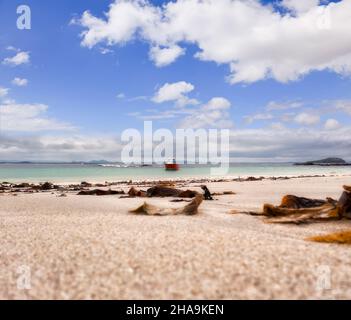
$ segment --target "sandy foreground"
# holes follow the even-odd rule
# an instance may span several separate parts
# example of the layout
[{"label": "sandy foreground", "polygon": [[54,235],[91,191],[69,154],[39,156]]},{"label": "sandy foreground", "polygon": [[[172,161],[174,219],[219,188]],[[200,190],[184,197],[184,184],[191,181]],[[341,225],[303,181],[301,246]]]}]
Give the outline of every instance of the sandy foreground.
[{"label": "sandy foreground", "polygon": [[[216,201],[205,201],[200,208],[200,214],[196,216],[173,216],[157,217],[132,215],[127,211],[142,204],[144,199],[121,199],[117,196],[76,196],[58,197],[50,193],[9,195],[0,196],[0,299],[239,299],[351,299],[351,246],[314,243],[304,240],[307,237],[351,228],[351,221],[344,221],[312,224],[303,226],[266,224],[258,217],[228,214],[231,209],[259,210],[265,202],[279,204],[281,197],[286,194],[316,198],[339,197],[342,191],[342,184],[351,184],[351,177],[324,177],[270,181],[209,183],[211,192],[232,190],[238,194],[218,196]],[[180,207],[185,203],[171,203],[169,198],[146,200],[152,204],[167,207]]]}]

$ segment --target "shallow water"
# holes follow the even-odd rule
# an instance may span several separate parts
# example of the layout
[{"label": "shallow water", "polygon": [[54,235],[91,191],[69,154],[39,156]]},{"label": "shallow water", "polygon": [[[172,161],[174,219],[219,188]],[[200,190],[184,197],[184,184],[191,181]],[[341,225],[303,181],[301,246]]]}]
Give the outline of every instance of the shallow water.
[{"label": "shallow water", "polygon": [[[174,179],[204,177],[213,178],[217,177],[211,174],[211,167],[207,166],[183,166],[180,171],[175,172],[165,171],[162,166],[148,167],[129,167],[125,168],[111,167],[104,167],[96,165],[80,164],[0,164],[0,181],[7,181],[11,182],[26,181],[41,182],[39,181],[66,182],[95,181],[143,180],[144,179]],[[266,176],[287,176],[310,175],[351,175],[351,166],[342,167],[300,166],[295,166],[290,163],[281,163],[277,164],[267,163],[257,163],[253,164],[243,163],[231,164],[226,177]]]}]

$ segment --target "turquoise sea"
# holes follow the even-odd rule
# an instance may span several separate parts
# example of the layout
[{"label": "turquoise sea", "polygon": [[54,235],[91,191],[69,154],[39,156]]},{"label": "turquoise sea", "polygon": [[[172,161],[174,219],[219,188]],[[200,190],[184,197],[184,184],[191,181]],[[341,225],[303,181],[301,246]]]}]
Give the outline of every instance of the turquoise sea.
[{"label": "turquoise sea", "polygon": [[[144,167],[105,167],[97,165],[85,164],[0,164],[0,181],[17,182],[43,182],[47,181],[54,182],[73,182],[90,181],[109,182],[125,180],[162,179],[200,178],[216,178],[216,176],[211,176],[209,166],[183,166],[180,171],[174,172],[165,171],[162,166]],[[323,167],[319,166],[295,166],[290,163],[236,163],[230,165],[228,173],[225,177],[270,176],[287,176],[310,175],[351,175],[351,166],[342,167],[338,166]]]}]

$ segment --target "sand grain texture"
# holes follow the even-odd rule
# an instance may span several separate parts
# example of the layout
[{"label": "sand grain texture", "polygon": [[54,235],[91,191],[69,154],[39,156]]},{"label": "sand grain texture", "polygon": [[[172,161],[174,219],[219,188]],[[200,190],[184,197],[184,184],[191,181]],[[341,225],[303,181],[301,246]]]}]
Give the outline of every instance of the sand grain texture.
[{"label": "sand grain texture", "polygon": [[[349,246],[309,242],[304,240],[312,236],[340,231],[351,228],[351,221],[341,221],[301,226],[272,225],[263,223],[260,217],[228,214],[231,209],[244,210],[259,210],[265,202],[279,204],[282,195],[289,194],[314,198],[339,197],[342,184],[350,184],[350,177],[332,177],[234,183],[215,183],[207,185],[212,192],[235,191],[236,195],[217,196],[219,200],[202,202],[197,216],[141,216],[131,214],[127,212],[143,203],[143,199],[120,199],[116,196],[95,197],[70,195],[60,198],[50,193],[12,196],[0,196],[0,299],[243,299],[270,299],[351,298],[351,252]],[[24,265],[31,268],[31,290],[18,289],[18,268]],[[330,270],[332,287],[322,291],[318,286],[322,270]],[[169,203],[170,198],[159,199],[147,199],[153,205],[176,208],[185,205],[181,203]]]}]

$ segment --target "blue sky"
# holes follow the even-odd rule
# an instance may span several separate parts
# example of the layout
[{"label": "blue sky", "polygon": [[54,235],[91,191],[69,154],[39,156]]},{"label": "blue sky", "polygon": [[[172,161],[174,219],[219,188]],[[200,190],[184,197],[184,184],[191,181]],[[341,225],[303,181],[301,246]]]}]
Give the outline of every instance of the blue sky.
[{"label": "blue sky", "polygon": [[[186,20],[183,28],[175,18],[165,32],[152,24],[159,23],[156,11],[163,11],[160,15],[167,16],[167,11],[160,6],[168,1],[150,1],[147,5],[130,1],[138,10],[138,18],[132,13],[121,22],[118,18],[121,1],[116,1],[115,10],[117,18],[104,16],[113,0],[39,1],[0,0],[0,98],[1,130],[0,159],[32,160],[36,157],[53,160],[85,160],[104,157],[110,160],[118,158],[118,137],[123,130],[129,128],[142,128],[144,120],[153,120],[154,127],[176,128],[181,127],[227,127],[232,130],[234,139],[232,158],[266,160],[287,160],[326,155],[337,155],[350,158],[347,141],[339,137],[349,135],[351,110],[350,47],[344,44],[351,30],[345,22],[346,31],[341,33],[342,25],[334,25],[335,19],[349,21],[346,12],[340,19],[341,5],[350,6],[350,0],[338,1],[334,4],[325,1],[318,6],[330,10],[318,14],[328,14],[332,25],[318,27],[326,30],[314,30],[316,4],[312,1],[304,8],[296,7],[296,0],[274,1],[274,8],[269,8],[270,2],[248,1],[242,6],[231,5],[229,0],[212,1],[211,5],[218,8],[218,13],[203,12],[207,20],[204,25]],[[242,9],[248,20],[234,26],[243,29],[221,34],[223,27],[217,21],[228,19],[228,29],[233,28],[230,18],[224,13]],[[31,8],[31,30],[18,30],[16,8],[23,3]],[[263,31],[262,37],[250,36],[251,30],[260,31],[271,20],[273,28]],[[16,64],[10,59],[23,52],[27,54],[27,61]],[[279,20],[281,27],[276,23],[277,15],[290,16],[292,27]],[[183,53],[162,61],[166,49],[171,54],[181,49]],[[313,25],[301,27],[297,20],[305,17]],[[186,10],[180,1],[173,1],[179,4],[180,18],[185,15]],[[215,107],[217,112],[205,117],[210,105]],[[163,98],[156,99],[166,84],[173,87],[163,91]],[[108,25],[101,27],[92,22],[92,18]],[[337,39],[340,34],[340,41],[328,45],[329,39]],[[285,28],[286,36],[277,33]],[[260,141],[256,140],[258,136],[267,137]],[[198,5],[197,0],[190,0],[194,5]],[[152,58],[152,47],[157,51]],[[131,27],[133,23],[137,25],[136,31]],[[82,14],[88,10],[89,18]],[[212,35],[206,28],[214,30]],[[305,27],[307,36],[302,35]],[[315,47],[307,48],[312,42]],[[200,59],[198,52],[204,52]],[[284,50],[284,46],[293,48]]]}]

